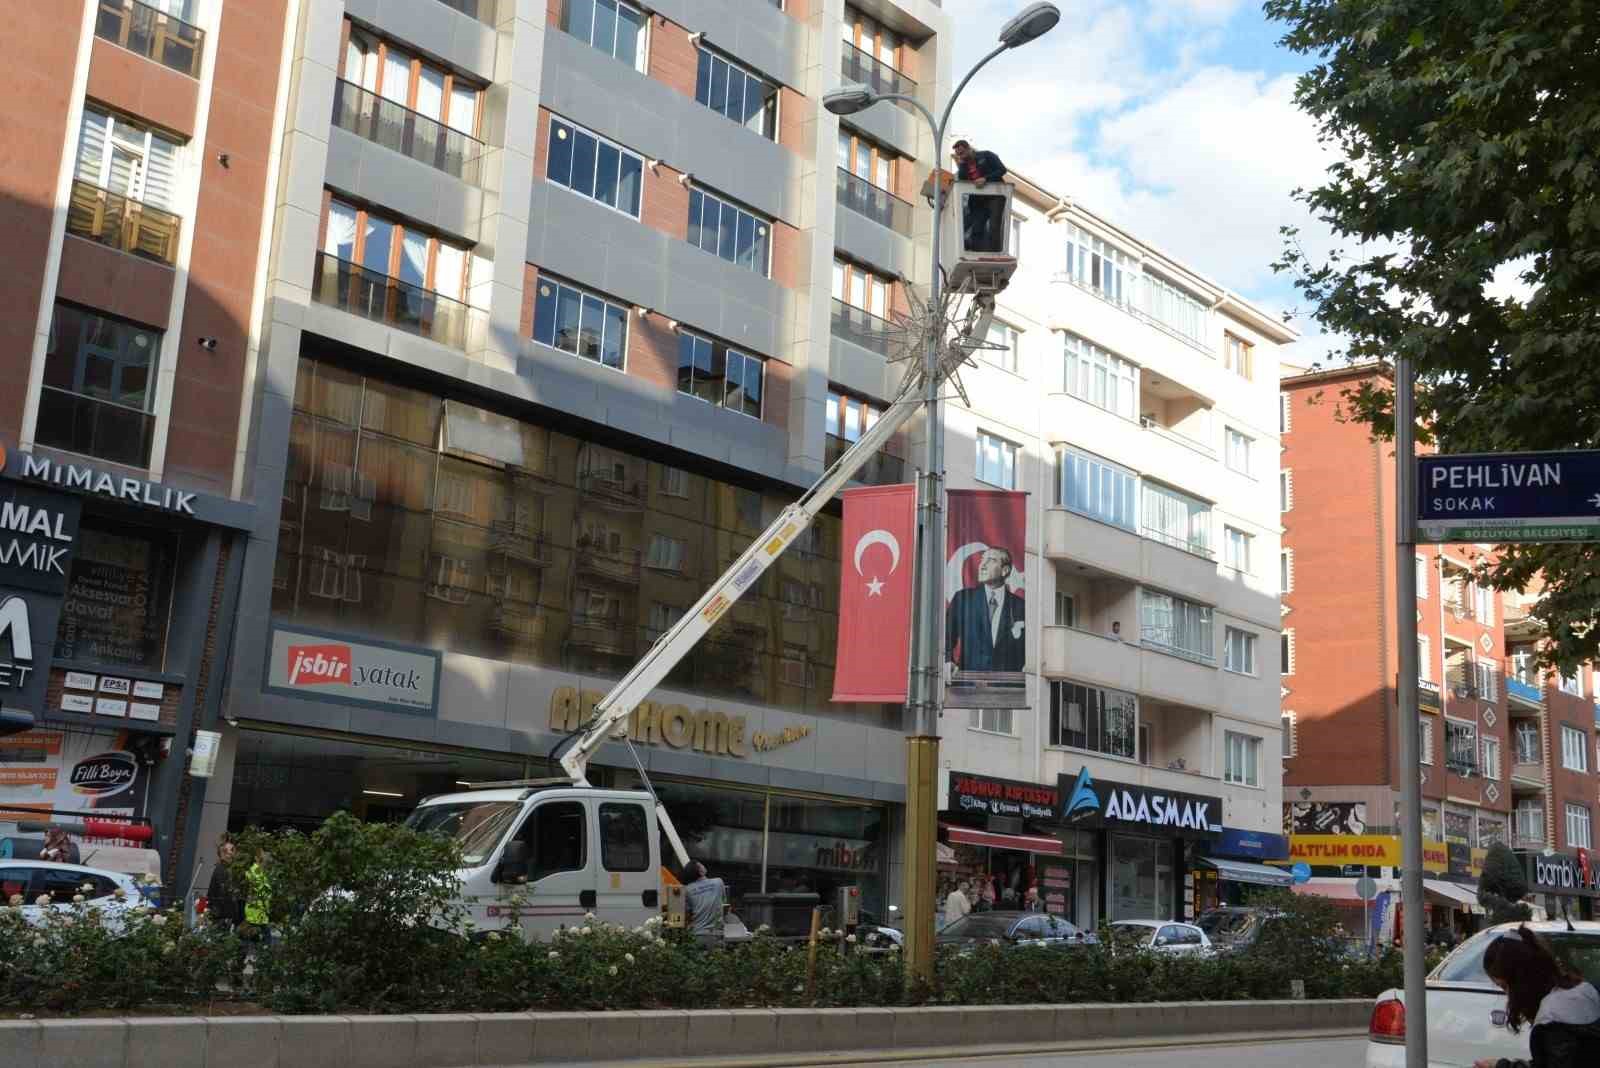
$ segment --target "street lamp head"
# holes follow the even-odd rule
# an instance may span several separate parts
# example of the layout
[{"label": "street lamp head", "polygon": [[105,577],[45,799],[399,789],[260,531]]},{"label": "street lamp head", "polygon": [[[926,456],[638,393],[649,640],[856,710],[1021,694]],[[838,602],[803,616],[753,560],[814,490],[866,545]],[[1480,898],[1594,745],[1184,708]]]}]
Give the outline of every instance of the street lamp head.
[{"label": "street lamp head", "polygon": [[836,115],[850,115],[864,110],[877,102],[877,94],[864,86],[852,84],[824,93],[823,102],[825,109]]},{"label": "street lamp head", "polygon": [[1061,14],[1056,4],[1048,2],[1038,2],[1032,4],[1005,24],[999,34],[999,42],[1008,48],[1017,48],[1034,40],[1053,29],[1060,20]]}]

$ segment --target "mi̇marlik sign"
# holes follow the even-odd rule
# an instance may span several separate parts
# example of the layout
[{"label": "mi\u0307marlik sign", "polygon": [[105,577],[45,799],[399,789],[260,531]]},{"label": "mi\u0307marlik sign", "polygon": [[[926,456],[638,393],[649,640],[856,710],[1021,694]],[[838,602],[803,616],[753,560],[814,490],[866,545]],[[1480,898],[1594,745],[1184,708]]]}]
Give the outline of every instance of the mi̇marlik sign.
[{"label": "mi\u0307marlik sign", "polygon": [[1151,832],[1164,831],[1180,837],[1213,838],[1222,835],[1223,804],[1220,797],[1093,779],[1086,766],[1075,776],[1063,774],[1058,777],[1057,796],[1061,799],[1060,821],[1069,827]]},{"label": "mi\u0307marlik sign", "polygon": [[1600,451],[1571,451],[1488,454],[1434,455],[1418,457],[1417,540],[1426,542],[1575,541],[1600,539]]}]

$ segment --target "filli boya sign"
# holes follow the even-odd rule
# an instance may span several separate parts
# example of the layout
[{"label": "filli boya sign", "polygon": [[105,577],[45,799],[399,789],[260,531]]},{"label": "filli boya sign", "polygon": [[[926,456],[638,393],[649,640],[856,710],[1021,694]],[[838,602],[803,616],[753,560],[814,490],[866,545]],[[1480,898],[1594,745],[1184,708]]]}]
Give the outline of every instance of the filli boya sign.
[{"label": "filli boya sign", "polygon": [[1179,837],[1212,838],[1222,834],[1223,805],[1220,797],[1194,794],[1162,788],[1093,780],[1086,765],[1076,776],[1059,775],[1057,791],[1061,804],[1060,821],[1070,827],[1169,832]]},{"label": "filli boya sign", "polygon": [[950,777],[948,808],[958,812],[985,815],[1054,821],[1059,805],[1056,787],[953,771]]}]

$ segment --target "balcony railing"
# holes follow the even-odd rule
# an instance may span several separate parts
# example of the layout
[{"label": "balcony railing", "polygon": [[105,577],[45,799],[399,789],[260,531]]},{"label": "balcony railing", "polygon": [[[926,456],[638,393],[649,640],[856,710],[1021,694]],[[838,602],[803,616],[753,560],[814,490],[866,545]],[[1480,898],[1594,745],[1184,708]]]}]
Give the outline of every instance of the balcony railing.
[{"label": "balcony railing", "polygon": [[844,82],[865,85],[875,92],[914,95],[918,84],[911,78],[866,52],[845,41],[841,59],[841,73]]},{"label": "balcony railing", "polygon": [[1216,450],[1214,446],[1194,438],[1174,429],[1164,426],[1147,416],[1141,416],[1139,420],[1141,427],[1169,440],[1209,457],[1215,458]]},{"label": "balcony railing", "polygon": [[903,332],[892,322],[835,298],[833,302],[831,332],[842,339],[881,355],[889,356],[897,338]]},{"label": "balcony railing", "polygon": [[491,26],[495,24],[496,6],[497,0],[438,0],[446,6],[479,21]]},{"label": "balcony railing", "polygon": [[[867,485],[883,485],[898,484],[905,481],[905,460],[880,452],[869,459],[855,475],[856,480]],[[825,462],[829,467],[855,443],[837,435],[827,434],[825,446]]]},{"label": "balcony railing", "polygon": [[468,305],[398,279],[371,271],[357,264],[327,253],[319,253],[312,299],[435,341],[457,349],[464,349],[471,310]]},{"label": "balcony railing", "polygon": [[169,264],[175,262],[180,226],[179,216],[81,180],[74,180],[67,219],[67,232],[121,251]]},{"label": "balcony railing", "polygon": [[1538,705],[1542,703],[1542,688],[1514,676],[1507,675],[1505,680],[1508,697],[1522,700],[1531,704]]},{"label": "balcony railing", "polygon": [[1140,532],[1143,537],[1165,544],[1185,552],[1211,560],[1215,560],[1215,552],[1205,543],[1191,540],[1154,527],[1142,526]]},{"label": "balcony railing", "polygon": [[625,549],[610,551],[593,549],[580,545],[576,555],[577,569],[594,576],[626,584],[638,584],[641,573],[641,556],[638,549]]},{"label": "balcony railing", "polygon": [[148,467],[155,422],[154,415],[142,410],[44,385],[41,389],[36,438],[39,444],[138,468]]},{"label": "balcony railing", "polygon": [[137,0],[100,0],[96,24],[96,36],[155,61],[171,69],[198,79],[205,32],[193,25]]},{"label": "balcony railing", "polygon": [[578,491],[609,504],[623,506],[629,509],[642,508],[645,502],[646,491],[644,483],[637,478],[630,479],[624,474],[621,478],[607,470],[579,470],[578,477]]},{"label": "balcony railing", "polygon": [[838,203],[854,212],[907,237],[912,235],[912,204],[842,168],[838,168],[836,194]]},{"label": "balcony railing", "polygon": [[1196,663],[1213,666],[1217,663],[1214,655],[1172,644],[1164,640],[1159,632],[1150,630],[1141,630],[1139,644],[1147,648]]},{"label": "balcony railing", "polygon": [[333,110],[333,123],[340,128],[474,185],[478,185],[480,162],[484,148],[483,142],[346,80],[337,80]]}]

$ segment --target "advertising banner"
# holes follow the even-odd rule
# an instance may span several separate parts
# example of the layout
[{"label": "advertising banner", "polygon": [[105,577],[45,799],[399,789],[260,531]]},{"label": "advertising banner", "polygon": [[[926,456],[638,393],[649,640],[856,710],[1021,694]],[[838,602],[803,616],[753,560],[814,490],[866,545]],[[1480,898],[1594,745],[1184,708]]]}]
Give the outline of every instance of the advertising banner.
[{"label": "advertising banner", "polygon": [[[46,687],[67,579],[79,533],[81,502],[73,497],[0,481],[0,706],[40,714],[45,711]],[[5,449],[0,446],[0,469],[6,464]]]},{"label": "advertising banner", "polygon": [[[70,732],[36,729],[0,738],[0,824],[13,822],[31,812],[78,812],[120,816],[144,815],[144,801],[148,777],[147,770],[127,747],[128,732]],[[9,828],[0,828],[0,834],[9,833]]]},{"label": "advertising banner", "polygon": [[1400,866],[1402,862],[1400,842],[1397,836],[1380,835],[1294,834],[1290,839],[1290,860],[1316,866],[1353,865]]},{"label": "advertising banner", "polygon": [[388,643],[352,640],[343,636],[273,625],[263,688],[270,693],[381,708],[390,711],[429,715],[436,714],[441,656],[437,651]]},{"label": "advertising banner", "polygon": [[1037,873],[1039,893],[1044,909],[1047,913],[1065,918],[1070,914],[1073,889],[1073,861],[1040,860],[1037,865]]},{"label": "advertising banner", "polygon": [[1223,804],[1221,797],[1195,794],[1161,788],[1093,779],[1085,765],[1076,776],[1061,774],[1058,778],[1057,794],[1060,805],[1060,821],[1067,826],[1079,829],[1102,828],[1131,831],[1164,832],[1178,837],[1215,839],[1222,834]]},{"label": "advertising banner", "polygon": [[1556,853],[1546,856],[1542,852],[1516,851],[1522,862],[1531,888],[1536,893],[1600,898],[1600,865],[1596,864],[1588,850],[1580,849],[1574,854]]},{"label": "advertising banner", "polygon": [[833,702],[903,703],[907,697],[910,653],[913,580],[916,538],[916,489],[912,484],[844,490],[840,605]]},{"label": "advertising banner", "polygon": [[1286,803],[1286,833],[1298,835],[1363,835],[1367,825],[1367,805],[1363,802],[1344,802],[1310,801]]},{"label": "advertising banner", "polygon": [[1058,792],[1056,786],[1003,779],[952,770],[950,775],[948,808],[954,812],[992,816],[1033,819],[1054,822],[1059,808]]},{"label": "advertising banner", "polygon": [[947,554],[945,580],[946,608],[945,642],[946,706],[958,708],[1026,708],[1026,586],[1024,573],[1026,536],[1026,496],[1025,492],[952,490],[948,494]]}]

